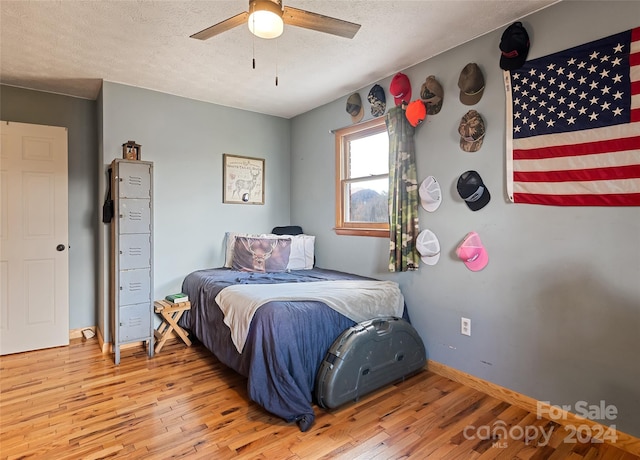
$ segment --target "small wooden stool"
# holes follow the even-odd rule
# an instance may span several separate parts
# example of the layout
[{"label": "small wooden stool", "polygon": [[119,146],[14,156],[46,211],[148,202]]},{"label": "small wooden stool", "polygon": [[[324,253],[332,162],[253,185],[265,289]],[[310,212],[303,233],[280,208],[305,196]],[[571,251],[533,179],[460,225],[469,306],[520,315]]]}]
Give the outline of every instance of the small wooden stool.
[{"label": "small wooden stool", "polygon": [[169,337],[170,333],[174,330],[187,346],[191,346],[191,342],[186,333],[177,323],[183,313],[191,308],[190,302],[173,303],[166,300],[158,300],[154,302],[155,312],[161,315],[163,321],[154,332],[156,340],[155,353],[158,353],[162,348],[164,344]]}]

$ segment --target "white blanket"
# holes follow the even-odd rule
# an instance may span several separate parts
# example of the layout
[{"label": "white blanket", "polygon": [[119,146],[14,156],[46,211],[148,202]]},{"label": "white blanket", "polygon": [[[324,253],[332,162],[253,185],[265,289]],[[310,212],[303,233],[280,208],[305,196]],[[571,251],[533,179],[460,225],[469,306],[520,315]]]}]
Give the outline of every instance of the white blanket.
[{"label": "white blanket", "polygon": [[391,281],[359,280],[336,280],[315,282],[268,284],[245,284],[229,286],[221,290],[215,299],[224,314],[224,322],[230,328],[232,339],[237,350],[241,353],[245,343],[251,321],[256,310],[265,303],[272,301],[320,301],[356,322],[362,322],[376,317],[387,316],[401,317],[404,309],[404,299],[397,283]]}]

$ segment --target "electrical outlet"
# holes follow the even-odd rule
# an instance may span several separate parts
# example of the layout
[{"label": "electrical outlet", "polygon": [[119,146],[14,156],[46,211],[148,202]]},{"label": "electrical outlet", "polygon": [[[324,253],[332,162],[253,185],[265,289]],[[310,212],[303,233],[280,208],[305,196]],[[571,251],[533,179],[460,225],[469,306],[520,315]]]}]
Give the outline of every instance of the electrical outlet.
[{"label": "electrical outlet", "polygon": [[468,336],[471,336],[471,321],[469,318],[461,317],[461,334]]}]

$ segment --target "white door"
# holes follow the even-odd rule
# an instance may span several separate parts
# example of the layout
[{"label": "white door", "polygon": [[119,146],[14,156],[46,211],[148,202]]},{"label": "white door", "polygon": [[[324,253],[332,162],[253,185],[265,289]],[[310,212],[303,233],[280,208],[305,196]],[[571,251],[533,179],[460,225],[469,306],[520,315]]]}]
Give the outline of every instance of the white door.
[{"label": "white door", "polygon": [[68,226],[68,201],[67,128],[1,121],[0,126],[0,275],[0,355],[69,344]]}]

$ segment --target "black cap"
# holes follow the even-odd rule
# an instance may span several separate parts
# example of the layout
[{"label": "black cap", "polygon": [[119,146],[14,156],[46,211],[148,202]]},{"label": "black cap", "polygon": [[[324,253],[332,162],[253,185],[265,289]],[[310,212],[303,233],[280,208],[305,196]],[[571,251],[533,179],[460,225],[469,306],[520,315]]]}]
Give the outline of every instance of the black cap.
[{"label": "black cap", "polygon": [[514,70],[523,66],[527,57],[530,45],[529,37],[527,32],[521,22],[515,22],[506,29],[503,33],[499,47],[501,51],[500,66],[503,70]]},{"label": "black cap", "polygon": [[457,191],[466,204],[473,212],[481,209],[489,203],[491,197],[488,189],[485,185],[480,176],[476,171],[465,171],[459,178],[457,184]]}]

